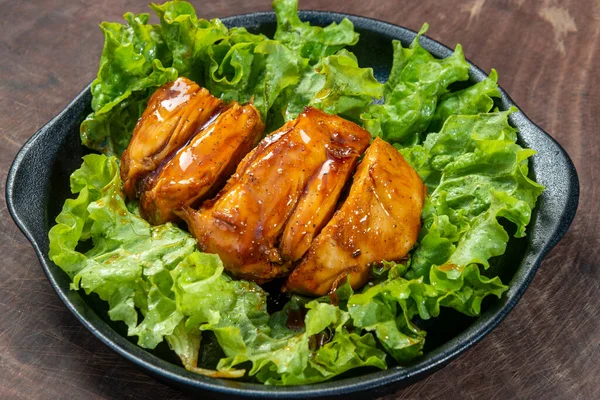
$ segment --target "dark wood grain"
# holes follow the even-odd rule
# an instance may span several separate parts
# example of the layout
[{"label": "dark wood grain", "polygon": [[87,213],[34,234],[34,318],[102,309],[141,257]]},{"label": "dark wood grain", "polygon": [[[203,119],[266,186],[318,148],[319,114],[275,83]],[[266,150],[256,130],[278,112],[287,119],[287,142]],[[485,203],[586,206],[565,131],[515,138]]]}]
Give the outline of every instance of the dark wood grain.
[{"label": "dark wood grain", "polygon": [[[491,1],[357,0],[346,1],[304,0],[300,8],[340,11],[377,18],[417,30],[425,20],[431,24],[430,36],[452,46],[462,42],[468,58],[487,70],[493,66],[500,72],[501,84],[528,115],[563,145],[575,162],[581,181],[581,199],[578,214],[569,232],[545,260],[530,287],[513,312],[479,344],[440,371],[422,381],[384,398],[473,398],[600,399],[600,268],[600,182],[598,178],[600,167],[600,68],[600,2],[596,0]],[[183,394],[148,377],[104,346],[81,326],[58,299],[43,273],[31,247],[10,219],[3,197],[0,207],[0,398],[30,399],[47,398],[91,399],[96,398],[184,398]],[[49,0],[33,2],[7,1],[0,1],[0,187],[3,194],[6,175],[14,155],[31,134],[62,109],[95,75],[103,38],[97,26],[102,20],[118,20],[124,11],[146,11],[146,1],[97,1]],[[200,15],[209,18],[270,9],[270,0],[195,2]]]}]

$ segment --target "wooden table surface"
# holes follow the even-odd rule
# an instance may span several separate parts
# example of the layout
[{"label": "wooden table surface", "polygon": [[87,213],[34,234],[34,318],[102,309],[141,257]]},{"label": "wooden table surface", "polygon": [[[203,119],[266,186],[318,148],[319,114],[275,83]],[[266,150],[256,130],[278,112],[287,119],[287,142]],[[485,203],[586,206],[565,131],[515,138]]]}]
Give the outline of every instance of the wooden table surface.
[{"label": "wooden table surface", "polygon": [[[432,26],[428,34],[448,45],[463,44],[467,57],[486,70],[495,67],[500,75],[500,83],[529,117],[557,139],[572,157],[581,180],[581,196],[578,214],[568,233],[545,260],[525,295],[509,316],[481,342],[440,371],[406,389],[388,395],[386,399],[409,398],[471,398],[600,399],[600,212],[600,128],[600,2],[596,0],[501,0],[406,1],[378,0],[303,0],[300,8],[340,11],[381,19],[417,30],[425,20]],[[74,318],[57,297],[45,277],[31,246],[13,223],[2,196],[0,210],[0,399],[67,398],[71,399],[130,398],[186,398],[183,394],[150,378],[103,345]],[[2,0],[0,4],[0,187],[3,193],[8,168],[20,147],[40,127],[61,110],[95,76],[103,41],[98,25],[103,20],[118,20],[125,11],[144,12],[148,1],[96,1],[52,0],[21,2]],[[199,16],[210,18],[270,9],[270,0],[235,0],[195,1]]]}]

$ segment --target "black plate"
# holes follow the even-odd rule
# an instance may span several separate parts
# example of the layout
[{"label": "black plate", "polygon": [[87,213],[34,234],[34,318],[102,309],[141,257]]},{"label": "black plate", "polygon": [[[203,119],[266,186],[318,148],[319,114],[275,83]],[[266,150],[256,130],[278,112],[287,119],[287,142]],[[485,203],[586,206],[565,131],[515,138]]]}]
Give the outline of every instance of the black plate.
[{"label": "black plate", "polygon": [[[16,223],[33,245],[48,279],[69,310],[97,337],[111,348],[153,376],[184,389],[199,392],[209,390],[219,397],[228,398],[233,396],[256,397],[302,398],[367,393],[371,395],[411,383],[444,365],[480,340],[512,310],[532,279],[543,258],[565,233],[574,217],[578,203],[579,189],[577,173],[569,157],[557,142],[520,112],[510,115],[510,122],[519,129],[519,144],[538,151],[531,161],[531,175],[547,188],[540,197],[525,239],[510,241],[506,255],[498,260],[503,270],[503,282],[510,281],[510,288],[501,300],[489,302],[479,319],[471,319],[444,309],[440,321],[433,321],[430,327],[425,355],[408,367],[392,367],[384,371],[358,371],[355,375],[320,384],[291,387],[273,387],[256,384],[208,378],[191,373],[166,359],[174,360],[164,348],[149,352],[137,346],[122,334],[122,326],[110,322],[99,300],[69,290],[69,278],[48,259],[48,232],[67,197],[71,197],[69,189],[69,176],[81,163],[81,157],[88,152],[79,142],[79,124],[90,111],[91,94],[88,86],[56,117],[39,130],[22,148],[15,159],[9,173],[6,188],[6,197],[9,210]],[[302,19],[321,26],[348,17],[362,37],[353,50],[362,66],[371,66],[380,82],[386,79],[392,63],[391,39],[399,39],[407,46],[417,34],[413,31],[387,23],[367,18],[328,12],[306,11],[299,13]],[[275,15],[269,12],[236,16],[222,19],[227,26],[243,26],[252,31],[272,35],[275,30]],[[437,57],[443,58],[451,54],[452,50],[428,37],[422,37],[421,44]],[[470,77],[471,83],[483,80],[487,75],[471,63]],[[502,97],[498,102],[500,109],[505,110],[515,104],[503,90]],[[444,323],[444,329],[436,329],[435,325]]]}]

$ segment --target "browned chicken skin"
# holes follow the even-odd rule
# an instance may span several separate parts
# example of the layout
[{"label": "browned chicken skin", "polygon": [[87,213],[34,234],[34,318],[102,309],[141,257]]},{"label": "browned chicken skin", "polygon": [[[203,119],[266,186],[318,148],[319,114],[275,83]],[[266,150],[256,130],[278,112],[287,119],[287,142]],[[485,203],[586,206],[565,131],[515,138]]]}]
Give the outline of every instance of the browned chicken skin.
[{"label": "browned chicken skin", "polygon": [[121,177],[123,181],[124,191],[128,197],[134,198],[138,196],[142,179],[150,172],[157,168],[176,151],[186,144],[190,138],[218,112],[223,105],[222,101],[214,97],[205,89],[184,77],[180,77],[173,82],[168,83],[156,90],[149,100],[148,105],[134,130],[132,138],[121,159]]},{"label": "browned chicken skin", "polygon": [[339,117],[327,114],[319,110],[307,108],[301,115],[264,139],[240,164],[235,173],[215,199],[205,202],[198,212],[186,207],[180,214],[204,251],[219,254],[227,270],[236,276],[260,282],[264,282],[287,273],[293,262],[303,255],[313,238],[332,215],[341,191],[369,141],[369,134],[358,126]]},{"label": "browned chicken skin", "polygon": [[306,255],[290,275],[285,285],[285,290],[306,295],[324,295],[330,292],[343,278],[348,277],[353,288],[359,288],[368,281],[372,264],[383,260],[396,261],[404,258],[416,242],[420,226],[420,218],[426,191],[421,179],[393,146],[378,138],[373,141],[357,170],[347,198],[333,217],[314,240]]},{"label": "browned chicken skin", "polygon": [[152,223],[157,224],[175,220],[176,216],[173,211],[186,206],[194,206],[209,197],[234,172],[239,162],[256,144],[262,136],[264,127],[260,114],[253,105],[241,105],[234,103],[194,136],[188,144],[177,152],[175,156],[159,169],[144,188],[140,203],[142,215]]}]

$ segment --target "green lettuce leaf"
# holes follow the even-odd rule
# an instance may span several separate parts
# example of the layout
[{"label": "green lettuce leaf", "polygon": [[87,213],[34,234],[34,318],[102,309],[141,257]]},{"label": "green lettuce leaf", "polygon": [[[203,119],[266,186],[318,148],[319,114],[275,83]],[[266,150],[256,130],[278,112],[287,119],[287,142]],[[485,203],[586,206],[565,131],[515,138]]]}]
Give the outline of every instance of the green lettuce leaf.
[{"label": "green lettuce leaf", "polygon": [[171,62],[171,55],[163,40],[160,26],[148,24],[149,15],[126,13],[124,17],[128,24],[102,22],[101,27],[106,37],[97,77],[92,84],[91,91],[93,96],[92,105],[92,112],[81,125],[81,140],[84,145],[104,153],[120,155],[129,142],[133,127],[143,111],[148,97],[160,85],[177,78],[177,70],[168,67]]},{"label": "green lettuce leaf", "polygon": [[414,315],[420,315],[424,320],[439,315],[438,292],[434,287],[423,283],[422,279],[408,281],[400,277],[396,277],[368,288],[361,293],[353,295],[348,302],[348,307],[352,322],[355,327],[374,332],[387,353],[391,355],[400,363],[409,361],[422,354],[422,349],[425,342],[425,332],[418,328],[412,321]]},{"label": "green lettuce leaf", "polygon": [[[354,42],[358,37],[349,21],[323,28],[300,22],[296,13],[296,1],[275,2],[274,4],[279,20],[285,21],[288,30],[283,29],[283,22],[278,25],[280,29],[272,41],[262,35],[249,34],[244,28],[233,28],[225,39],[209,48],[208,55],[210,65],[206,81],[207,88],[215,95],[227,101],[253,102],[267,122],[267,131],[276,130],[285,122],[296,117],[308,105],[358,121],[360,112],[376,98],[381,97],[383,87],[374,79],[372,68],[359,68],[355,55],[341,48]],[[309,51],[304,45],[309,42],[297,37],[297,32],[308,35],[313,41]],[[339,37],[339,31],[346,33]]]},{"label": "green lettuce leaf", "polygon": [[128,24],[104,22],[100,25],[105,37],[105,42],[97,78],[92,84],[92,109],[97,112],[107,111],[127,97],[134,91],[148,87],[147,82],[154,68],[153,63],[156,59],[160,66],[169,64],[171,56],[163,40],[160,26],[148,24],[149,14],[139,14],[125,13],[124,18]]},{"label": "green lettuce leaf", "polygon": [[340,50],[337,54],[324,58],[314,67],[308,66],[304,68],[302,76],[299,82],[296,86],[288,88],[282,93],[275,106],[277,113],[273,114],[270,126],[280,126],[285,122],[296,118],[307,105],[321,109],[331,114],[336,114],[358,123],[361,111],[370,104],[373,100],[382,96],[383,86],[374,77],[372,68],[359,68],[355,55],[345,50]]},{"label": "green lettuce leaf", "polygon": [[422,277],[438,289],[447,292],[448,296],[443,303],[469,315],[478,315],[482,299],[489,294],[501,295],[506,288],[497,277],[487,278],[480,274],[479,267],[489,268],[489,260],[504,253],[509,236],[499,219],[503,218],[513,223],[516,227],[515,237],[523,237],[537,199],[544,188],[528,177],[528,158],[536,152],[516,145],[516,130],[509,125],[508,116],[517,109],[509,111],[475,115],[450,116],[439,133],[431,133],[423,144],[400,150],[406,159],[412,164],[431,191],[423,212],[423,224],[418,245],[411,258],[411,266],[406,276],[411,279]]},{"label": "green lettuce leaf", "polygon": [[[375,341],[371,334],[362,335],[348,331],[345,325],[349,318],[348,313],[333,305],[314,301],[306,304],[305,328],[297,332],[286,327],[284,322],[285,310],[270,318],[261,305],[260,299],[256,298],[254,302],[237,303],[231,312],[217,323],[203,325],[202,329],[213,331],[217,336],[227,356],[219,362],[218,370],[227,370],[250,361],[252,365],[249,375],[255,375],[262,383],[278,385],[294,385],[321,382],[354,368],[371,366],[386,369],[385,353],[378,349]],[[263,312],[252,314],[247,318],[238,318],[240,314],[247,314],[249,310],[263,309]]]},{"label": "green lettuce leaf", "polygon": [[434,115],[438,101],[441,95],[447,93],[447,87],[453,82],[467,80],[469,66],[464,57],[461,46],[457,45],[453,54],[445,59],[437,59],[421,46],[419,42],[420,36],[427,31],[429,25],[425,24],[417,36],[408,48],[404,48],[400,41],[393,41],[394,53],[393,65],[385,90],[385,100],[383,104],[373,104],[361,116],[365,126],[374,137],[380,137],[388,142],[395,143],[402,147],[418,144],[421,135],[426,131]]},{"label": "green lettuce leaf", "polygon": [[[187,369],[205,375],[216,377],[239,377],[244,374],[244,370],[220,372],[197,367],[201,338],[200,329],[186,329],[189,304],[185,302],[193,291],[190,287],[182,294],[180,290],[182,283],[180,279],[181,271],[210,273],[217,264],[221,267],[220,271],[205,289],[214,302],[202,303],[204,313],[215,313],[227,302],[221,290],[226,293],[232,285],[231,279],[225,275],[221,276],[222,266],[217,255],[198,253],[195,238],[171,224],[152,226],[138,215],[135,205],[128,208],[123,200],[117,158],[94,154],[85,156],[81,167],[71,175],[71,189],[78,197],[67,200],[49,233],[50,245],[50,258],[72,278],[72,290],[84,290],[87,294],[94,293],[109,304],[108,314],[111,320],[125,322],[129,336],[138,336],[138,344],[145,348],[153,348],[164,339],[180,358]],[[90,249],[84,252],[80,251],[81,245]]]},{"label": "green lettuce leaf", "polygon": [[459,91],[447,93],[441,96],[437,105],[435,112],[428,128],[429,131],[438,132],[442,127],[445,121],[452,115],[473,115],[490,112],[493,108],[494,102],[493,98],[499,98],[501,94],[497,86],[498,74],[493,68],[488,78],[464,89]]},{"label": "green lettuce leaf", "polygon": [[235,100],[241,102],[250,100],[252,96],[252,91],[256,86],[256,72],[253,72],[253,65],[255,57],[254,50],[257,44],[268,39],[264,36],[248,33],[245,28],[232,28],[227,37],[217,44],[210,46],[207,52],[207,63],[208,67],[205,83],[210,92],[226,101]]},{"label": "green lettuce leaf", "polygon": [[264,120],[269,120],[269,111],[282,91],[289,87],[296,85],[300,79],[302,70],[306,64],[305,60],[279,42],[267,39],[261,36],[251,35],[237,30],[236,34],[244,36],[251,41],[243,42],[236,40],[228,40],[212,47],[209,53],[210,60],[209,75],[207,81],[207,87],[214,95],[222,98],[227,101],[235,100],[242,103],[252,101],[260,112]]},{"label": "green lettuce leaf", "polygon": [[[83,167],[74,172],[71,178],[72,191],[78,194],[77,198],[67,200],[57,219],[57,224],[49,231],[51,259],[72,277],[72,289],[82,289],[88,294],[93,292],[109,303],[109,316],[112,320],[124,322],[128,328],[128,335],[137,335],[140,347],[153,348],[167,335],[171,334],[184,316],[176,309],[169,272],[196,248],[195,240],[187,233],[170,224],[153,227],[143,219],[128,210],[122,196],[118,166],[115,158],[102,155],[89,155],[84,157]],[[91,241],[91,249],[85,252],[78,251],[78,242]],[[139,323],[136,309],[145,317]]]},{"label": "green lettuce leaf", "polygon": [[360,68],[355,55],[344,49],[334,55],[324,58],[315,68],[315,72],[325,77],[323,85],[314,95],[308,104],[331,114],[338,114],[352,120],[359,121],[362,110],[372,103],[373,99],[383,97],[383,85],[376,80],[371,68]]},{"label": "green lettuce leaf", "polygon": [[359,39],[359,34],[355,32],[352,22],[345,18],[338,24],[333,23],[326,27],[313,26],[306,22],[302,22],[299,17],[297,12],[298,4],[298,0],[273,0],[273,6],[277,19],[277,28],[274,38],[283,43],[293,51],[297,53],[303,58],[308,59],[310,64],[313,65],[319,62],[325,57],[335,54],[339,50],[347,46],[355,45]]},{"label": "green lettuce leaf", "polygon": [[154,4],[150,5],[160,20],[163,38],[172,56],[172,67],[176,69],[180,76],[184,76],[202,85],[203,81],[207,52],[210,46],[226,37],[228,33],[227,29],[219,19],[210,20],[198,19],[194,8],[190,3],[183,1],[172,1],[160,5]]},{"label": "green lettuce leaf", "polygon": [[[186,331],[193,332],[199,329],[213,332],[226,355],[216,366],[221,373],[236,373],[235,367],[250,362],[252,366],[248,373],[265,383],[292,385],[319,382],[340,374],[352,368],[367,366],[386,368],[385,355],[377,346],[371,334],[362,335],[350,332],[343,326],[348,320],[348,313],[335,306],[314,301],[304,305],[292,299],[283,311],[270,315],[266,308],[266,293],[255,283],[233,280],[223,273],[224,269],[218,256],[195,253],[177,267],[172,273],[178,308],[186,317]],[[303,328],[295,330],[287,326],[288,313],[305,306],[307,310]],[[321,346],[317,346],[317,335],[321,339],[326,336],[326,342]]]}]

